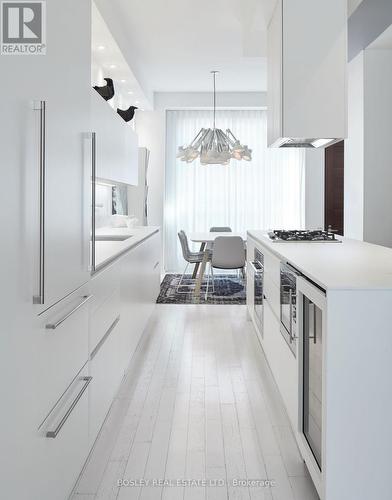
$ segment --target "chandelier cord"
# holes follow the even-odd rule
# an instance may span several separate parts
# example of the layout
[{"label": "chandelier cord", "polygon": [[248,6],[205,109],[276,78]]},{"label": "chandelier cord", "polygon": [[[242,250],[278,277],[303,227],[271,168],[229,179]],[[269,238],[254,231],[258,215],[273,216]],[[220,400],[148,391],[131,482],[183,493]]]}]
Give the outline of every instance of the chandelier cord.
[{"label": "chandelier cord", "polygon": [[216,75],[217,71],[212,71],[213,75],[213,127],[215,131],[216,125]]}]

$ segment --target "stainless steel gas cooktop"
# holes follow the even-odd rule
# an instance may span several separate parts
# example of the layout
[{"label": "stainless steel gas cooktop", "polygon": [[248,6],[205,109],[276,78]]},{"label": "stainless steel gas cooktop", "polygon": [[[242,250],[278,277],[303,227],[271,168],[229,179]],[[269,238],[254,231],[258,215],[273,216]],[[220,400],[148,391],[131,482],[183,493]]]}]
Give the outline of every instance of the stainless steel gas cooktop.
[{"label": "stainless steel gas cooktop", "polygon": [[318,230],[273,230],[268,233],[270,239],[274,242],[326,242],[341,243],[341,240],[337,239],[335,235],[332,231]]}]

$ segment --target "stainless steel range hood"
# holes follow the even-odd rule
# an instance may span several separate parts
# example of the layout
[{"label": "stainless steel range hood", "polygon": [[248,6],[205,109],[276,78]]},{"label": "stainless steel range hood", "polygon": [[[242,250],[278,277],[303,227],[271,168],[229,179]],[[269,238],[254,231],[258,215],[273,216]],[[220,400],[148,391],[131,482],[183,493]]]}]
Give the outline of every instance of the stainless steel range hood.
[{"label": "stainless steel range hood", "polygon": [[311,138],[279,138],[273,143],[272,147],[285,148],[319,148],[326,147],[342,140],[341,138],[325,139],[315,138],[309,139]]},{"label": "stainless steel range hood", "polygon": [[322,148],[344,139],[346,135],[346,77],[347,55],[347,3],[339,0],[278,0],[276,7],[268,28],[268,146],[278,148]]}]

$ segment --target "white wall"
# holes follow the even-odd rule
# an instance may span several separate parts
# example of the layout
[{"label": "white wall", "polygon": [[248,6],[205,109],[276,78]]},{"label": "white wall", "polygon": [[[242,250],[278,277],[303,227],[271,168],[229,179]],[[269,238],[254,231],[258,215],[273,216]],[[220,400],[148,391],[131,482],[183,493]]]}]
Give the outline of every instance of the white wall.
[{"label": "white wall", "polygon": [[[213,97],[211,92],[164,92],[164,93],[154,93],[154,105],[155,109],[160,110],[186,108],[203,108],[212,107],[213,103]],[[266,92],[219,92],[217,95],[217,106],[222,108],[262,108],[266,107],[267,101],[267,96]]]},{"label": "white wall", "polygon": [[364,240],[374,243],[392,247],[392,160],[391,149],[392,127],[392,50],[382,50],[370,49],[365,51],[365,69],[364,134],[365,138],[364,159]]},{"label": "white wall", "polygon": [[392,49],[366,49],[349,63],[349,102],[348,112],[349,134],[346,147],[345,170],[345,232],[347,236],[377,244],[392,247],[392,161],[391,156],[392,116]]},{"label": "white wall", "polygon": [[346,237],[363,240],[363,194],[364,172],[364,83],[363,79],[364,63],[364,53],[362,52],[348,64],[348,137],[345,143],[345,161],[344,184],[344,231]]}]

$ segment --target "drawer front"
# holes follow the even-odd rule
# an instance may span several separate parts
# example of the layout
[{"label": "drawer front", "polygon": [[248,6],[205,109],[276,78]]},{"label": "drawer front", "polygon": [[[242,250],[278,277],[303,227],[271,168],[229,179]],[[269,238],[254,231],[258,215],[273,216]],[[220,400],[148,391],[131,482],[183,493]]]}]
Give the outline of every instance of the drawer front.
[{"label": "drawer front", "polygon": [[120,282],[121,268],[121,263],[118,261],[105,268],[94,276],[91,281],[91,292],[93,296],[93,300],[91,303],[90,309],[92,313],[97,309],[111,297],[118,287]]},{"label": "drawer front", "polygon": [[264,273],[264,294],[266,299],[278,321],[280,322],[280,287],[276,285],[276,284],[271,278],[270,274]]},{"label": "drawer front", "polygon": [[90,386],[89,403],[89,441],[92,446],[102,425],[121,382],[124,372],[120,362],[121,324],[121,319],[112,324],[103,339],[103,342],[93,354],[93,358],[89,362],[89,372],[92,377],[92,382]]},{"label": "drawer front", "polygon": [[293,355],[282,335],[280,329],[280,323],[276,317],[275,313],[266,301],[264,311],[264,319],[265,323],[263,345],[264,351],[283,400],[294,430],[298,428],[298,373],[299,373],[297,360]]},{"label": "drawer front", "polygon": [[148,269],[160,272],[161,245],[160,239],[161,239],[160,233],[158,232],[143,242],[141,246],[143,253],[143,259],[144,265],[146,265]]},{"label": "drawer front", "polygon": [[88,292],[87,288],[82,288],[74,293],[46,312],[38,317],[35,323],[33,332],[35,347],[35,355],[40,357],[33,365],[30,375],[34,383],[36,396],[34,407],[30,409],[37,426],[44,419],[48,412],[56,403],[59,397],[67,388],[77,374],[86,363],[88,359],[88,336],[89,314],[88,308],[91,297]]},{"label": "drawer front", "polygon": [[90,319],[90,328],[89,341],[90,353],[95,349],[97,345],[102,339],[114,321],[121,313],[121,304],[120,287],[118,282],[117,287],[109,297],[97,308],[92,308]]},{"label": "drawer front", "polygon": [[265,272],[270,278],[275,285],[279,287],[280,285],[280,260],[275,256],[268,252],[264,250],[264,262]]},{"label": "drawer front", "polygon": [[[76,377],[64,394],[60,394],[58,403],[38,429],[34,454],[34,463],[33,467],[37,467],[37,472],[35,476],[39,495],[30,497],[55,500],[63,500],[69,496],[81,471],[89,451],[88,432],[88,396],[91,379],[88,375],[87,365]],[[47,407],[50,408],[50,400]]]}]

